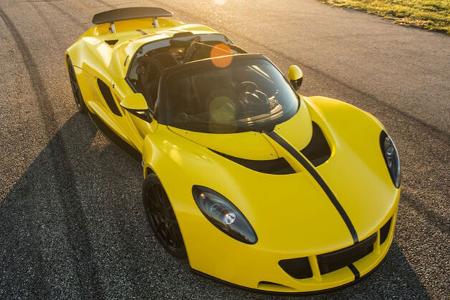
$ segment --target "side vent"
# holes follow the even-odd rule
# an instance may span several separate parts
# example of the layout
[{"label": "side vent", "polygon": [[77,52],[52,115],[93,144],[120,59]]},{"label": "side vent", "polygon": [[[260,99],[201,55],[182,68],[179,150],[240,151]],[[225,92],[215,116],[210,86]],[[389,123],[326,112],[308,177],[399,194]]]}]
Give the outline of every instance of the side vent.
[{"label": "side vent", "polygon": [[258,172],[277,175],[290,174],[295,173],[295,171],[284,158],[280,158],[272,160],[251,160],[240,158],[235,157],[209,149],[217,154],[222,156],[236,163],[253,170]]},{"label": "side vent", "polygon": [[331,154],[331,150],[323,133],[319,126],[316,123],[312,122],[313,132],[311,140],[309,144],[301,151],[304,156],[315,166],[321,165],[328,160]]},{"label": "side vent", "polygon": [[98,79],[97,80],[98,85],[100,92],[101,92],[106,103],[110,109],[115,115],[122,116],[122,115],[115,101],[110,89],[102,80]]}]

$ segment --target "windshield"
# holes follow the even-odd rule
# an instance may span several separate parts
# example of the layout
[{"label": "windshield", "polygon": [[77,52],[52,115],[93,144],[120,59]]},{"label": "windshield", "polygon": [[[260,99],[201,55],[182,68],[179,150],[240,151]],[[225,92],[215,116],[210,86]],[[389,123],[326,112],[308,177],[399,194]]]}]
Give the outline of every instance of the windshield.
[{"label": "windshield", "polygon": [[257,130],[257,131],[270,130],[277,124],[293,116],[298,110],[299,102],[296,94],[286,80],[274,65],[266,59],[260,56],[228,56],[182,66],[176,71],[164,77],[161,86],[162,91],[158,106],[159,113],[163,116],[164,122],[168,125],[187,130],[212,133],[228,133]]}]

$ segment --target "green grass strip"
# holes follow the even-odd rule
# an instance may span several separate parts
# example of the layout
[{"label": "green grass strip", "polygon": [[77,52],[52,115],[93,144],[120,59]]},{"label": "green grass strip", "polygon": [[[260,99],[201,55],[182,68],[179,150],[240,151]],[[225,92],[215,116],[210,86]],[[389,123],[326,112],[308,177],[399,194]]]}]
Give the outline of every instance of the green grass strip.
[{"label": "green grass strip", "polygon": [[388,19],[394,20],[394,22],[399,24],[423,28],[430,30],[443,31],[450,35],[450,0],[319,0],[325,3],[336,6],[343,7],[352,8],[381,16]]}]

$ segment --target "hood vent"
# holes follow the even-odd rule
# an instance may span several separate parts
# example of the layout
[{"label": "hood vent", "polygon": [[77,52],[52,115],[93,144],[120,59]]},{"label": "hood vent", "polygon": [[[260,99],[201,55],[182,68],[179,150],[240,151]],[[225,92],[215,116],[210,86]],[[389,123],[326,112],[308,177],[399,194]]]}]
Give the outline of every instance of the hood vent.
[{"label": "hood vent", "polygon": [[113,46],[119,41],[116,39],[112,40],[105,40],[105,41],[109,46]]},{"label": "hood vent", "polygon": [[284,158],[280,158],[272,160],[251,160],[240,158],[235,157],[210,149],[211,151],[228,159],[247,168],[251,169],[258,172],[277,175],[290,174],[296,173],[295,171]]},{"label": "hood vent", "polygon": [[323,133],[320,127],[316,123],[312,122],[313,131],[311,140],[307,146],[301,151],[304,156],[315,166],[321,165],[328,160],[331,154],[331,150]]}]

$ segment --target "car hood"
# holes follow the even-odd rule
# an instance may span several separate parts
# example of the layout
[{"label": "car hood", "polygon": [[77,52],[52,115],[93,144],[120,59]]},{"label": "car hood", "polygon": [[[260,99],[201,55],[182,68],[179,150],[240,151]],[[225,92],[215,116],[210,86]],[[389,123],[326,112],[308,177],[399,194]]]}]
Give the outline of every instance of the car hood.
[{"label": "car hood", "polygon": [[[200,146],[196,148],[204,154],[195,157],[196,168],[190,168],[187,174],[191,185],[203,185],[219,192],[236,205],[248,219],[258,235],[258,245],[270,250],[296,254],[316,252],[328,252],[352,245],[355,241],[341,214],[316,178],[307,169],[303,167],[267,133],[252,132],[229,134],[217,134],[197,133],[168,127],[171,132]],[[380,125],[361,113],[348,110],[342,120],[312,106],[303,101],[298,113],[290,119],[276,126],[274,131],[291,146],[299,152],[309,144],[312,136],[312,122],[316,123],[322,130],[331,148],[331,155],[327,161],[318,166],[313,167],[334,194],[356,230],[359,241],[376,232],[377,228],[389,218],[398,200],[399,190],[394,187],[390,179],[379,145]],[[289,162],[294,170],[289,174],[280,175],[258,172],[235,162],[217,152],[244,159],[263,160],[282,158]],[[351,117],[357,125],[347,126],[346,119]]]},{"label": "car hood", "polygon": [[[170,126],[168,126],[169,130],[207,148],[223,154],[238,158],[253,160],[272,160],[280,157],[280,156],[265,135],[260,132],[253,131],[225,134],[219,134],[196,132],[185,130]],[[303,149],[310,141],[312,134],[312,125],[310,116],[306,105],[301,105],[297,113],[290,119],[282,123],[277,125],[277,130],[284,134],[297,149]]]}]

